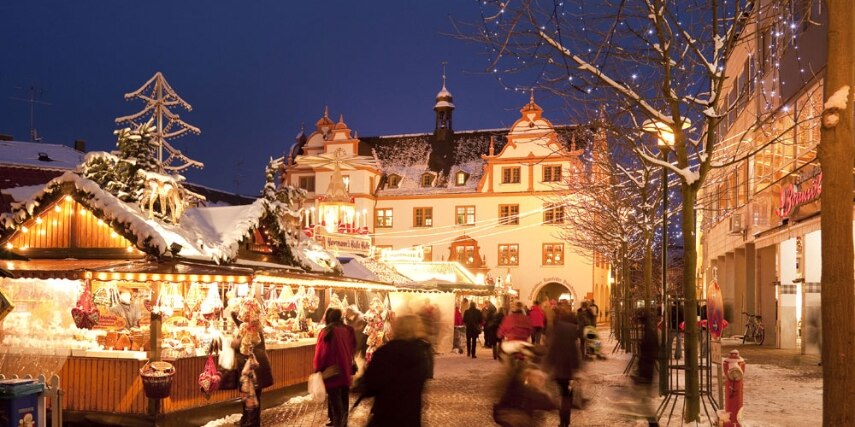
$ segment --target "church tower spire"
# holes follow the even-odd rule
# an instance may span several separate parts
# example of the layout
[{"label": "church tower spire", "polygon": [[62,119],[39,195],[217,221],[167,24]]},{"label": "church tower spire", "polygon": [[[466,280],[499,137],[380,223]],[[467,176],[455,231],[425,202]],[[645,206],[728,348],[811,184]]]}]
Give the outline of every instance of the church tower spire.
[{"label": "church tower spire", "polygon": [[447,61],[442,63],[443,67],[442,80],[442,87],[436,96],[436,102],[434,108],[436,115],[436,119],[435,132],[438,133],[444,130],[449,132],[452,131],[452,114],[455,107],[453,103],[453,98],[451,93],[447,90],[446,83],[446,69]]}]

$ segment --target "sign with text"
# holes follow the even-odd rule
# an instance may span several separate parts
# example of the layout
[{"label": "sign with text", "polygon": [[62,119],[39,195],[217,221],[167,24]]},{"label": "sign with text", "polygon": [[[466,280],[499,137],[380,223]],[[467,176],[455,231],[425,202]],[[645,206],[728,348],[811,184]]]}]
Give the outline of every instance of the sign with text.
[{"label": "sign with text", "polygon": [[780,191],[780,202],[779,207],[775,212],[780,218],[785,219],[790,217],[797,212],[799,207],[819,200],[822,190],[822,173],[817,167],[814,173],[804,177],[800,177],[797,182],[785,184]]},{"label": "sign with text", "polygon": [[372,244],[371,237],[362,235],[352,234],[332,233],[327,231],[323,228],[318,228],[318,232],[315,238],[324,248],[330,251],[335,251],[344,252],[362,255],[367,255],[370,253]]}]

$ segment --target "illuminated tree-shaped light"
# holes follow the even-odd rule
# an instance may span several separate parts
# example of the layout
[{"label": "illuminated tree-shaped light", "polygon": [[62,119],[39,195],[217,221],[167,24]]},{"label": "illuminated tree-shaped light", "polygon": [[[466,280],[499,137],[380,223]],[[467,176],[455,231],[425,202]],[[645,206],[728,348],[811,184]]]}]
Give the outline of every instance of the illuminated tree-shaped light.
[{"label": "illuminated tree-shaped light", "polygon": [[[170,108],[179,107],[192,112],[192,106],[180,97],[168,83],[162,73],[158,72],[138,89],[124,95],[126,100],[139,99],[145,102],[145,108],[137,113],[121,117],[115,118],[116,123],[139,124],[151,119],[154,125],[153,137],[151,143],[157,147],[158,161],[166,171],[177,172],[192,167],[202,168],[204,164],[186,156],[167,141],[178,138],[189,132],[199,135],[200,129],[181,120],[179,115],[173,112]],[[167,156],[164,160],[164,150]]]}]

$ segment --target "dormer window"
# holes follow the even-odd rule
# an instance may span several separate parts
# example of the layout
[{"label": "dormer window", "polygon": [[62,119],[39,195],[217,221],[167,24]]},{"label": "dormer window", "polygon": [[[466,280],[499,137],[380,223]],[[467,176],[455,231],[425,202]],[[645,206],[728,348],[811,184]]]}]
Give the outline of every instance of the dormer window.
[{"label": "dormer window", "polygon": [[393,189],[399,188],[401,177],[398,175],[393,174],[388,176],[388,188]]},{"label": "dormer window", "polygon": [[469,175],[468,173],[461,171],[460,171],[456,173],[455,178],[455,185],[457,186],[461,186],[465,185],[468,179]]},{"label": "dormer window", "polygon": [[421,187],[432,187],[435,178],[433,174],[432,174],[427,173],[422,175],[421,180]]}]

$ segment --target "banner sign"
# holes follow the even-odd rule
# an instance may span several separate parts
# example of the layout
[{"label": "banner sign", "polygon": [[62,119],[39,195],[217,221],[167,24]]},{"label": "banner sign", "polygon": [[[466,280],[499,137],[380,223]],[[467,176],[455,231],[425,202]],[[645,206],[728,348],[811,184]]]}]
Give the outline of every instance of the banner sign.
[{"label": "banner sign", "polygon": [[371,252],[372,242],[371,237],[363,235],[351,234],[331,233],[319,226],[315,239],[326,249],[330,251],[335,251],[344,252],[362,255],[367,255]]}]

